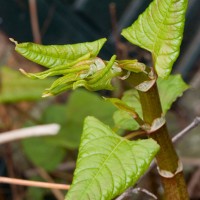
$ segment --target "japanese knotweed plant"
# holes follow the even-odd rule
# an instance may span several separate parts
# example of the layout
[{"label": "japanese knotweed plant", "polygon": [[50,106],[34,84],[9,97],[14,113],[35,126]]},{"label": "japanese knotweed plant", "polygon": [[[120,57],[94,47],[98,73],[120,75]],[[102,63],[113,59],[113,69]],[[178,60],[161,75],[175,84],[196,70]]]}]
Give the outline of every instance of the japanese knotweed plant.
[{"label": "japanese knotweed plant", "polygon": [[146,133],[148,139],[136,140],[131,141],[123,137],[118,136],[112,129],[95,118],[90,116],[85,119],[76,168],[72,185],[66,197],[67,200],[99,200],[103,199],[108,200],[115,198],[129,187],[134,185],[141,176],[148,168],[150,163],[156,154],[158,169],[165,191],[165,198],[169,200],[183,200],[188,199],[188,196],[182,170],[182,165],[175,151],[168,133],[165,118],[165,114],[177,97],[181,95],[188,87],[183,81],[179,75],[170,75],[173,65],[179,54],[183,33],[187,4],[187,0],[154,0],[132,25],[122,31],[122,35],[133,44],[137,45],[147,50],[152,53],[153,66],[148,67],[136,60],[118,60],[114,54],[109,61],[96,57],[107,39],[100,39],[96,41],[70,45],[52,45],[46,46],[30,43],[23,43],[19,44],[14,41],[16,45],[16,51],[31,60],[48,68],[46,71],[34,74],[28,73],[21,69],[21,72],[27,76],[34,79],[42,79],[52,76],[59,76],[52,85],[44,91],[43,97],[55,95],[67,90],[83,87],[91,91],[96,91],[104,89],[110,90],[113,89],[111,80],[115,77],[119,77],[131,83],[132,89],[125,92],[122,99],[113,98],[107,99],[119,109],[114,115],[115,124],[120,128],[133,131],[142,130]]}]

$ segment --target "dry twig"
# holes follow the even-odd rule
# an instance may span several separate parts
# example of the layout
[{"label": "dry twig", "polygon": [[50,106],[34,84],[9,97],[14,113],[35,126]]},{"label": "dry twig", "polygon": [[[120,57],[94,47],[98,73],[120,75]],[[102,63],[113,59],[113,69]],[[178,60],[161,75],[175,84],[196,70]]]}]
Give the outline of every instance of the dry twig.
[{"label": "dry twig", "polygon": [[[49,183],[51,183],[55,184],[53,180],[45,170],[41,168],[37,168],[37,171],[40,176],[46,181]],[[63,200],[64,198],[64,194],[63,196],[62,192],[57,189],[53,188],[50,188],[52,192],[56,198],[58,200]]]},{"label": "dry twig", "polygon": [[32,126],[34,127],[24,128],[20,129],[6,132],[0,134],[0,144],[6,143],[9,142],[20,139],[29,137],[33,137],[49,135],[56,135],[58,132],[60,128],[61,127],[57,124],[47,124],[49,125]]},{"label": "dry twig", "polygon": [[27,186],[34,187],[46,188],[51,189],[68,190],[69,190],[70,186],[69,185],[59,184],[49,183],[36,181],[32,181],[19,179],[4,177],[0,177],[0,183],[4,183],[11,184]]}]

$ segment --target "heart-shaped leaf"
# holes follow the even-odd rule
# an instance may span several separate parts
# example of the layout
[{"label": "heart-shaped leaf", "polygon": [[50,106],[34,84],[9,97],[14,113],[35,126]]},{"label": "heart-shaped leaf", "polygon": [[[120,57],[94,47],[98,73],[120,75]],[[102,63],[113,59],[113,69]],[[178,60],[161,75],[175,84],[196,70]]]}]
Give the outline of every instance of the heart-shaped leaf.
[{"label": "heart-shaped leaf", "polygon": [[132,43],[137,45],[151,52],[153,57],[154,65],[157,72],[160,77],[166,77],[170,74],[173,64],[179,55],[180,47],[183,35],[184,24],[185,20],[185,14],[188,2],[188,0],[154,0],[146,10],[139,17],[134,23],[133,25],[123,30],[122,35],[128,40]]},{"label": "heart-shaped leaf", "polygon": [[122,192],[135,183],[148,167],[150,163],[159,149],[158,143],[151,139],[134,141],[130,141],[117,135],[108,127],[93,117],[87,117],[85,121],[83,133],[77,162],[77,166],[74,175],[74,179],[71,187],[66,197],[67,200],[91,200],[111,199],[122,193]]}]

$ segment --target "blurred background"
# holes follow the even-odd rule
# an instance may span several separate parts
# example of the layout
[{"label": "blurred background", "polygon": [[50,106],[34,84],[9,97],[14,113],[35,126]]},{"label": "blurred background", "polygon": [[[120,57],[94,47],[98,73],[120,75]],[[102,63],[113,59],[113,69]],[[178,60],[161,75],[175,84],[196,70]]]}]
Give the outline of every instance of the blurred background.
[{"label": "blurred background", "polygon": [[[19,67],[34,72],[45,69],[23,58],[14,51],[14,45],[8,39],[13,38],[19,42],[33,42],[43,44],[70,44],[88,41],[93,41],[100,38],[107,37],[108,41],[101,51],[100,56],[104,59],[108,59],[115,53],[120,59],[135,58],[144,63],[151,64],[151,57],[149,53],[125,41],[120,35],[122,29],[131,25],[138,16],[149,4],[152,0],[104,0],[98,1],[87,0],[0,0],[0,133],[26,126],[51,123],[55,122],[61,124],[61,130],[58,136],[50,137],[31,138],[0,145],[0,176],[5,176],[26,179],[71,184],[82,128],[83,119],[89,115],[93,115],[109,125],[114,126],[112,118],[115,108],[107,102],[102,101],[101,96],[120,96],[124,89],[122,83],[115,83],[119,90],[112,92],[91,93],[84,90],[70,91],[53,98],[41,99],[42,91],[49,85],[52,80],[36,81],[27,79],[18,72]],[[190,0],[187,13],[185,31],[180,55],[173,68],[173,73],[180,73],[186,82],[190,85],[190,89],[175,103],[167,116],[168,124],[172,136],[177,133],[190,123],[196,116],[200,116],[200,0]],[[185,169],[185,174],[191,199],[196,200],[200,199],[200,126],[190,132],[187,136],[176,145],[177,150],[183,162]],[[63,192],[37,188],[0,184],[0,200],[51,200],[64,198]],[[145,188],[158,196],[163,193],[157,176],[153,170],[138,186]],[[143,194],[137,194],[129,199],[152,199]]]}]

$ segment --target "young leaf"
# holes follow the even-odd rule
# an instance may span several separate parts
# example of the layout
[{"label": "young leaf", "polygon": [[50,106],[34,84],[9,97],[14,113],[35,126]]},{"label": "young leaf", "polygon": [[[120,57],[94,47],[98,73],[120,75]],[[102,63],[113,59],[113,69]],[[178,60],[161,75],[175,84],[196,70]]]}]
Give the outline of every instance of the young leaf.
[{"label": "young leaf", "polygon": [[137,114],[134,108],[129,106],[123,101],[117,98],[104,98],[105,100],[110,102],[114,105],[120,110],[126,111],[127,113],[131,114],[134,118],[137,117]]},{"label": "young leaf", "polygon": [[71,187],[66,197],[67,200],[91,200],[111,199],[120,194],[129,187],[132,186],[145,171],[148,167],[153,158],[159,149],[158,143],[151,139],[135,141],[130,141],[118,136],[108,127],[93,117],[87,117],[85,121],[83,133],[78,157],[77,166],[74,175],[74,179]]},{"label": "young leaf", "polygon": [[112,84],[111,83],[112,78],[118,76],[121,72],[122,71],[117,71],[113,70],[113,66],[115,65],[115,61],[116,57],[117,56],[113,55],[110,60],[105,67],[100,70],[99,70],[91,76],[87,78],[74,82],[73,87],[73,89],[75,89],[79,87],[84,87],[90,91],[94,91],[106,89],[108,90],[112,90],[113,88]]},{"label": "young leaf", "polygon": [[122,35],[128,40],[132,43],[137,45],[151,52],[153,57],[154,65],[158,75],[163,78],[167,77],[170,73],[173,65],[179,54],[183,33],[185,18],[185,14],[188,2],[188,0],[154,0],[146,10],[145,12],[140,15],[133,25],[127,28],[122,31]]},{"label": "young leaf", "polygon": [[[114,113],[113,118],[115,123],[118,128],[126,130],[137,130],[139,127],[138,123],[134,120],[132,116],[127,112],[125,111],[119,110]],[[129,106],[133,108],[139,115],[142,119],[142,110],[139,98],[139,96],[136,90],[130,90],[125,92],[122,98],[122,102],[123,101]]]},{"label": "young leaf", "polygon": [[31,43],[30,42],[17,44],[19,43],[15,42],[16,44],[15,50],[22,55],[28,59],[32,61],[48,68],[51,68],[55,66],[64,65],[74,61],[83,56],[86,55],[90,54],[90,57],[96,57],[106,40],[107,39],[103,38],[92,42],[88,42],[69,45],[43,45]]}]

